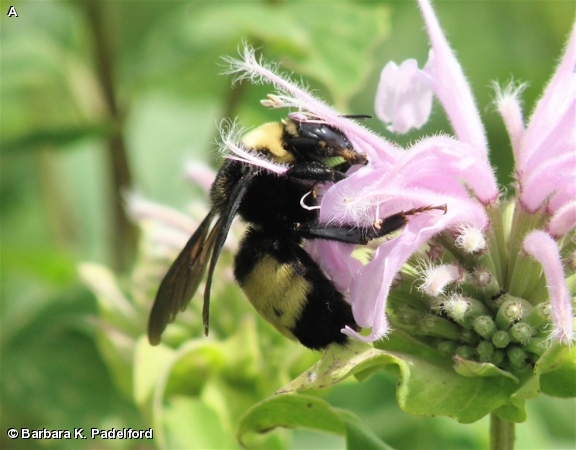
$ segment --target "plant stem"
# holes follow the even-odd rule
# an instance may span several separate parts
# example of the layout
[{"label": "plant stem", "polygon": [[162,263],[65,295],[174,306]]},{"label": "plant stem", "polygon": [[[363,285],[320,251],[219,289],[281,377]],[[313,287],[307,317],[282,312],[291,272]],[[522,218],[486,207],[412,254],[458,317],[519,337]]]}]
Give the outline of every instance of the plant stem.
[{"label": "plant stem", "polygon": [[515,424],[512,422],[506,421],[498,417],[495,413],[491,413],[490,420],[490,450],[513,450],[515,439]]},{"label": "plant stem", "polygon": [[106,14],[109,4],[95,0],[91,0],[84,3],[85,8],[93,36],[97,73],[102,89],[110,120],[113,126],[113,131],[107,142],[108,160],[111,181],[112,185],[111,198],[112,219],[110,225],[110,238],[114,270],[124,272],[130,268],[136,251],[138,231],[128,218],[123,207],[124,201],[123,195],[132,187],[131,175],[126,147],[123,136],[123,117],[118,102],[114,85],[113,63],[114,49],[111,34],[111,14]]}]

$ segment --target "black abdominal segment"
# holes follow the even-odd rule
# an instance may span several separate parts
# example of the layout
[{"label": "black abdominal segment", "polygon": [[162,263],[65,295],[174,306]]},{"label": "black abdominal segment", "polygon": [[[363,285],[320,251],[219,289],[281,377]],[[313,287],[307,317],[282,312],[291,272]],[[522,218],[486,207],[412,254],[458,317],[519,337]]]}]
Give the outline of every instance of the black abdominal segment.
[{"label": "black abdominal segment", "polygon": [[[264,264],[271,266],[270,275],[260,282],[265,283],[274,283],[281,286],[288,271],[292,279],[288,283],[294,283],[298,278],[310,289],[297,300],[290,295],[279,293],[272,312],[276,317],[269,317],[257,298],[248,297],[256,309],[273,324],[282,320],[282,315],[294,316],[294,323],[288,324],[284,323],[276,328],[284,327],[305,346],[312,349],[321,349],[332,343],[344,344],[348,337],[340,332],[346,326],[357,329],[352,313],[351,307],[329,279],[324,274],[316,263],[301,246],[302,239],[292,233],[265,229],[250,229],[246,232],[235,258],[234,273],[240,286],[244,287],[247,280],[259,265]],[[296,307],[293,302],[299,302]]]}]

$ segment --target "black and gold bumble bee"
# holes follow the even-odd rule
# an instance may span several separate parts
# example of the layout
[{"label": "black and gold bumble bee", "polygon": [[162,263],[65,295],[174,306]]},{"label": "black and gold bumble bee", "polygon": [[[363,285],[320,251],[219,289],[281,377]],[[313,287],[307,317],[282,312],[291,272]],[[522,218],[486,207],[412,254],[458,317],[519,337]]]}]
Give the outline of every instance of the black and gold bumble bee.
[{"label": "black and gold bumble bee", "polygon": [[[346,326],[357,330],[351,307],[302,246],[305,239],[325,239],[360,245],[398,229],[406,223],[406,216],[421,211],[415,210],[393,215],[365,229],[350,225],[327,226],[318,222],[317,208],[303,208],[301,202],[304,196],[314,191],[315,184],[322,182],[337,182],[347,176],[343,173],[353,165],[367,163],[366,154],[356,152],[345,135],[328,124],[287,119],[281,122],[267,123],[249,132],[242,140],[244,147],[260,152],[272,161],[288,164],[288,170],[281,176],[263,171],[249,164],[233,160],[226,160],[217,175],[210,192],[212,208],[172,265],[161,283],[150,315],[148,333],[150,343],[156,345],[168,323],[173,321],[178,311],[184,310],[197,289],[207,267],[209,266],[204,296],[203,319],[206,335],[208,331],[210,291],[214,269],[234,217],[238,213],[248,226],[234,261],[235,278],[256,310],[282,334],[312,349],[321,349],[332,343],[344,344],[348,337],[340,332]],[[310,207],[318,204],[312,195],[305,200]]]}]

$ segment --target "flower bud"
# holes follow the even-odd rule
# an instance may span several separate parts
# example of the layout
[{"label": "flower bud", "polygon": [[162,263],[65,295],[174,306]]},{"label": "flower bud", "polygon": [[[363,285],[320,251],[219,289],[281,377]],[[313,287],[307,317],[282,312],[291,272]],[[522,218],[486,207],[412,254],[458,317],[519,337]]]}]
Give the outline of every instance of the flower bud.
[{"label": "flower bud", "polygon": [[444,303],[444,310],[448,316],[461,325],[464,323],[464,318],[467,313],[471,307],[470,301],[464,297],[460,295],[454,295]]},{"label": "flower bud", "polygon": [[495,280],[495,278],[491,272],[487,270],[483,269],[478,269],[473,272],[473,280],[478,287],[483,288],[489,287]]},{"label": "flower bud", "polygon": [[443,294],[449,284],[462,281],[464,277],[464,271],[459,267],[455,265],[439,265],[425,268],[422,274],[423,281],[419,289],[423,292],[433,297]]},{"label": "flower bud", "polygon": [[446,340],[442,340],[444,341],[440,341],[437,345],[437,349],[439,353],[445,356],[453,356],[455,353],[457,346],[457,345],[454,341]]},{"label": "flower bud", "polygon": [[496,323],[497,327],[501,330],[505,330],[509,328],[512,324],[518,321],[522,318],[524,314],[524,310],[522,306],[518,301],[508,300],[503,303],[498,310],[496,317]]},{"label": "flower bud", "polygon": [[459,327],[447,320],[435,315],[427,315],[420,319],[417,325],[417,330],[419,334],[428,336],[445,338],[457,341],[459,337],[458,335]]},{"label": "flower bud", "polygon": [[492,337],[492,342],[496,348],[506,348],[510,342],[510,336],[508,332],[507,331],[499,330],[500,331],[496,331]]},{"label": "flower bud", "polygon": [[528,343],[534,333],[534,329],[527,324],[523,322],[518,322],[510,328],[509,332],[512,342],[523,344],[523,345]]},{"label": "flower bud", "polygon": [[542,355],[548,347],[548,338],[545,336],[535,336],[530,339],[528,343],[524,345],[524,349],[529,352],[533,353],[537,355]]},{"label": "flower bud", "polygon": [[475,348],[470,346],[464,345],[456,348],[455,355],[467,360],[473,360],[475,356],[476,352]]},{"label": "flower bud", "polygon": [[492,358],[495,349],[493,344],[491,342],[487,341],[483,341],[478,344],[477,349],[476,349],[479,356],[479,360],[482,362],[490,362]]},{"label": "flower bud", "polygon": [[533,308],[526,316],[523,321],[530,326],[537,329],[541,329],[546,327],[552,323],[551,310],[551,305],[548,301],[543,303],[540,303],[533,307]]},{"label": "flower bud", "polygon": [[389,314],[390,322],[395,326],[409,332],[414,333],[418,332],[417,323],[427,315],[419,311],[406,305],[398,305],[394,310],[394,314]]},{"label": "flower bud", "polygon": [[474,321],[478,316],[490,314],[488,308],[481,302],[473,298],[460,295],[454,295],[444,303],[444,310],[448,316],[462,326],[468,329],[472,329],[473,327]]},{"label": "flower bud", "polygon": [[473,326],[477,334],[486,339],[491,339],[493,335],[497,330],[496,325],[494,321],[491,317],[487,315],[477,317],[474,321]]},{"label": "flower bud", "polygon": [[496,366],[500,366],[504,360],[505,359],[505,355],[504,351],[500,350],[496,350],[492,353],[490,362]]},{"label": "flower bud", "polygon": [[526,360],[528,356],[525,351],[521,348],[517,346],[509,346],[506,351],[506,355],[510,361],[513,367],[518,369],[524,367],[526,364]]},{"label": "flower bud", "polygon": [[474,331],[462,328],[460,328],[458,333],[459,341],[470,345],[474,345],[478,344],[479,340],[478,336]]},{"label": "flower bud", "polygon": [[465,252],[469,254],[482,252],[486,247],[486,241],[484,236],[481,230],[477,228],[470,226],[462,226],[458,231],[459,233],[455,241],[456,246]]}]

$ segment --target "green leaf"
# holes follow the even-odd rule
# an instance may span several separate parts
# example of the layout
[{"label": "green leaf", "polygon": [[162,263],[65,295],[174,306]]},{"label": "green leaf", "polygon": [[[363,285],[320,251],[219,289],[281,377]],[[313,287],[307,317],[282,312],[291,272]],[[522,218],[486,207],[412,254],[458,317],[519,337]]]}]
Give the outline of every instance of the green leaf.
[{"label": "green leaf", "polygon": [[228,3],[216,9],[206,8],[193,16],[186,29],[186,37],[190,42],[214,45],[248,38],[263,48],[265,52],[273,52],[271,60],[281,61],[282,65],[302,75],[315,79],[327,87],[336,103],[344,106],[363,85],[373,66],[373,49],[388,35],[388,9],[381,5],[365,7],[357,3],[338,2],[328,5],[322,2],[312,2],[305,5],[287,2],[271,5],[253,2],[240,4]]},{"label": "green leaf", "polygon": [[226,363],[224,370],[224,374],[228,379],[240,382],[257,378],[260,374],[262,357],[259,345],[255,321],[253,316],[246,316],[241,321],[237,321],[237,329],[225,342],[222,349]]},{"label": "green leaf", "polygon": [[[105,420],[123,427],[144,428],[135,407],[115,387],[96,347],[92,334],[86,326],[86,315],[94,313],[95,309],[92,298],[82,291],[81,296],[76,289],[73,296],[63,290],[58,297],[51,298],[48,304],[21,326],[17,334],[11,339],[2,339],[2,362],[0,366],[2,408],[3,418],[15,427],[61,429],[100,427]],[[0,448],[39,448],[37,443],[8,444],[3,438]],[[78,448],[78,444],[64,440],[55,445],[40,445],[46,448]]]},{"label": "green leaf", "polygon": [[426,416],[445,415],[453,418],[462,423],[473,423],[500,406],[508,403],[511,394],[518,384],[506,377],[476,377],[472,378],[462,376],[455,371],[450,360],[427,360],[407,355],[398,355],[402,362],[399,366],[401,371],[400,383],[397,394],[399,403],[402,409],[411,414],[419,416]]},{"label": "green leaf", "polygon": [[150,398],[157,383],[159,378],[174,357],[175,351],[165,345],[151,346],[145,336],[141,336],[135,344],[133,368],[133,395],[137,404],[142,407]]},{"label": "green leaf", "polygon": [[212,376],[220,371],[225,363],[225,357],[221,343],[202,339],[197,339],[188,342],[176,353],[175,358],[169,370],[170,372],[165,394],[167,396],[175,393],[193,395],[197,394],[205,382]]},{"label": "green leaf", "polygon": [[133,394],[133,389],[132,366],[134,341],[131,337],[118,330],[103,323],[99,323],[99,327],[96,332],[96,342],[98,350],[108,369],[115,384],[117,389],[124,394],[127,398],[131,398]]},{"label": "green leaf", "polygon": [[350,412],[333,407],[323,400],[316,397],[301,395],[284,394],[269,398],[255,405],[241,418],[237,434],[239,442],[243,444],[246,436],[250,433],[265,433],[277,427],[290,428],[301,428],[330,433],[346,437],[348,449],[364,449],[368,448],[383,449],[389,449],[357,416]]},{"label": "green leaf", "polygon": [[359,417],[347,410],[338,410],[346,431],[346,444],[347,449],[381,449],[390,450],[393,448],[386,444],[371,430],[361,421]]},{"label": "green leaf", "polygon": [[162,424],[164,435],[158,437],[166,439],[164,443],[160,442],[160,448],[190,449],[233,449],[239,447],[231,436],[223,427],[216,413],[204,403],[197,398],[177,396],[168,400],[163,411]]},{"label": "green leaf", "polygon": [[71,145],[83,139],[96,138],[106,138],[112,135],[113,127],[108,124],[81,124],[83,125],[55,126],[52,128],[40,129],[40,128],[28,130],[25,134],[14,137],[11,139],[3,142],[1,148],[1,153],[4,154],[38,150],[48,147],[58,150],[66,150],[72,147]]},{"label": "green leaf", "polygon": [[334,345],[328,347],[321,359],[309,369],[278,391],[277,394],[294,392],[313,389],[320,389],[329,386],[338,382],[357,372],[364,371],[374,366],[379,365],[394,363],[394,356],[384,353],[361,341],[351,340],[346,346]]},{"label": "green leaf", "polygon": [[307,4],[307,14],[295,14],[295,20],[302,26],[300,31],[309,30],[308,56],[294,59],[294,63],[288,65],[298,73],[310,76],[322,82],[329,90],[334,99],[345,105],[354,94],[361,88],[373,66],[374,61],[373,50],[376,44],[380,43],[388,33],[388,10],[382,5],[365,8],[358,4],[340,3],[337,8],[330,7],[331,16],[329,21],[325,19],[326,4],[320,2]]},{"label": "green leaf", "polygon": [[527,415],[525,405],[525,400],[519,399],[512,399],[511,404],[502,406],[494,410],[494,413],[499,417],[504,420],[516,423],[521,423],[527,420]]},{"label": "green leaf", "polygon": [[141,316],[135,306],[129,301],[121,290],[115,275],[111,270],[101,265],[92,263],[81,263],[78,268],[82,282],[94,292],[98,301],[99,315],[99,319],[114,327],[127,333],[131,333],[135,338],[144,329]]},{"label": "green leaf", "polygon": [[360,372],[361,377],[379,367],[388,369],[392,367],[394,372],[400,374],[397,396],[400,407],[409,414],[420,416],[435,416],[442,415],[454,418],[462,423],[473,423],[498,408],[507,405],[515,414],[508,414],[518,419],[526,416],[523,410],[523,398],[510,398],[518,388],[518,379],[488,367],[484,367],[481,372],[488,376],[462,376],[454,368],[452,359],[444,357],[425,344],[414,346],[415,340],[404,333],[393,332],[387,340],[379,342],[378,345],[396,351],[389,351],[372,348],[360,342],[352,342],[346,346],[335,346],[329,348],[318,363],[283,388],[278,393],[318,389],[338,382],[349,376]]},{"label": "green leaf", "polygon": [[555,370],[544,373],[540,376],[540,386],[543,393],[557,397],[568,398],[572,398],[576,397],[576,348],[573,347],[569,349],[565,347],[564,356],[560,362],[555,365]]},{"label": "green leaf", "polygon": [[[208,378],[221,369],[225,361],[221,343],[205,340],[195,339],[188,342],[175,352],[168,354],[165,350],[158,352],[150,348],[145,353],[154,363],[158,364],[160,370],[154,370],[153,376],[147,379],[140,375],[139,394],[141,399],[148,394],[147,390],[152,382],[154,386],[154,414],[161,414],[161,401],[166,397],[183,394],[192,395],[197,395]],[[145,337],[143,337],[144,342],[142,346],[149,345]]]},{"label": "green leaf", "polygon": [[518,378],[508,372],[501,369],[490,363],[482,363],[468,360],[458,357],[454,357],[455,365],[454,370],[461,375],[467,377],[486,377],[505,376],[517,383],[519,382]]},{"label": "green leaf", "polygon": [[247,411],[240,420],[237,433],[238,442],[242,443],[245,435],[250,432],[255,433],[265,433],[277,427],[292,428],[304,428],[341,435],[345,434],[345,428],[336,411],[325,401],[316,397],[301,395],[290,395],[286,394],[271,397],[255,405]]}]

